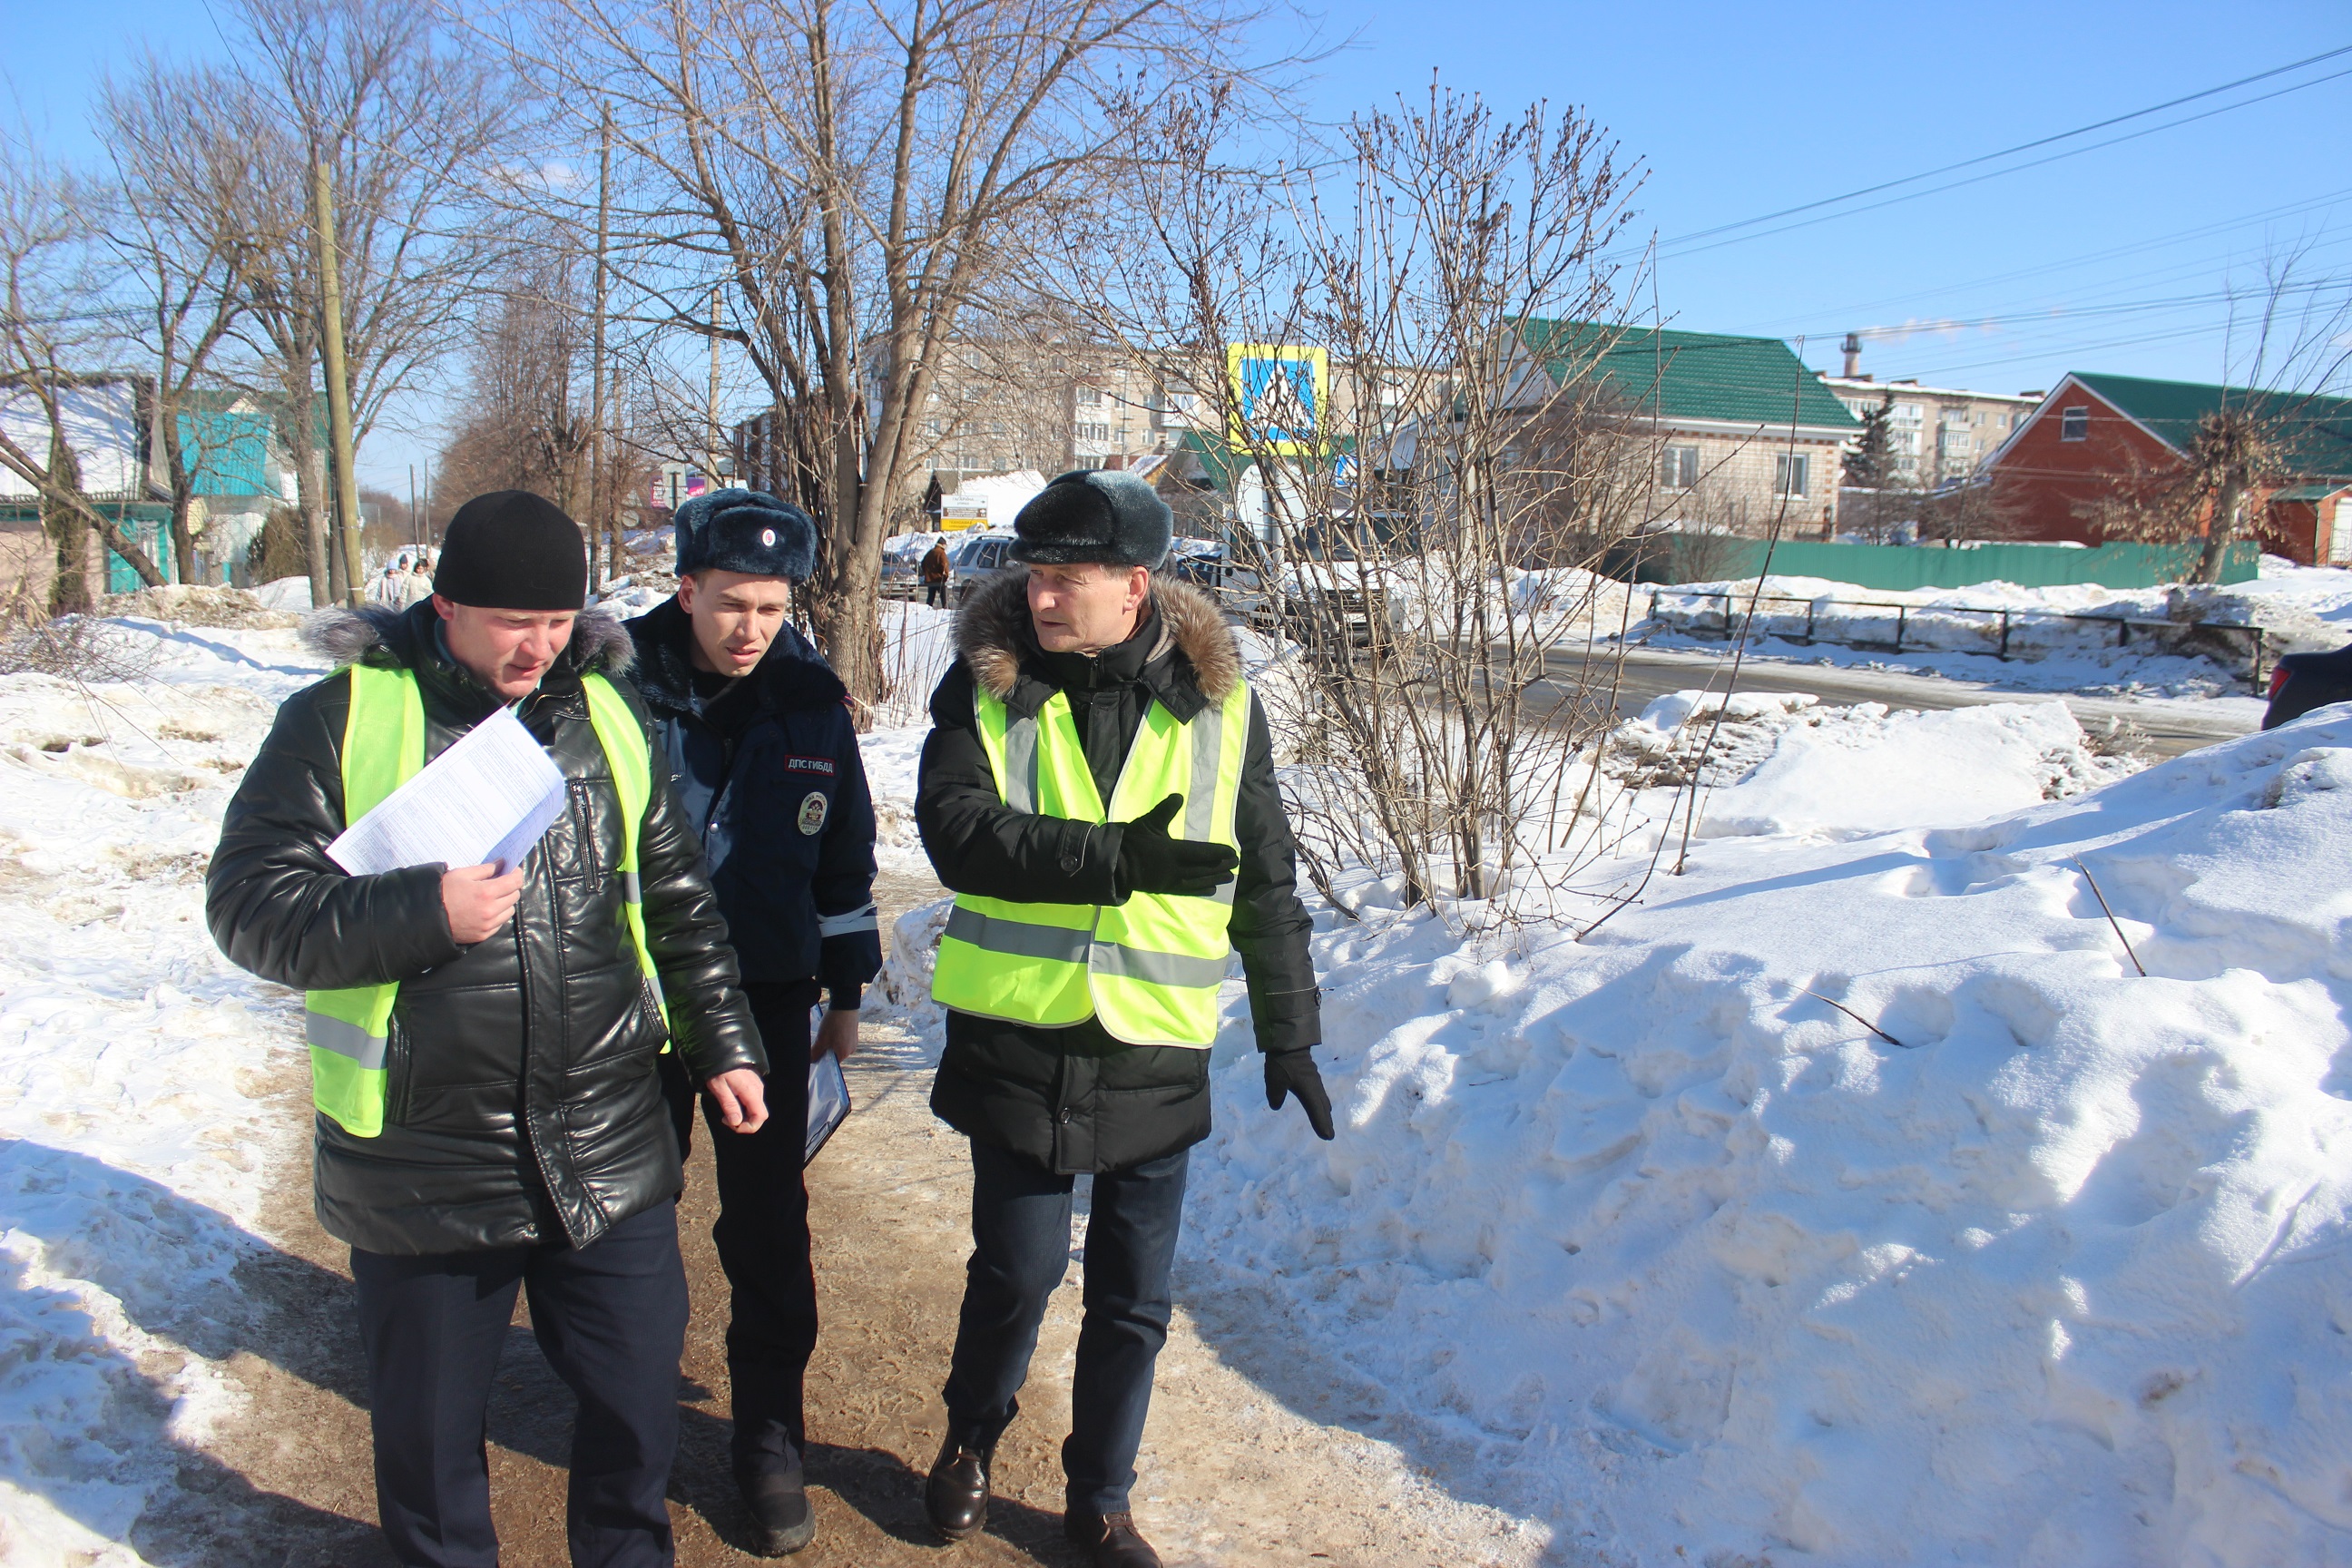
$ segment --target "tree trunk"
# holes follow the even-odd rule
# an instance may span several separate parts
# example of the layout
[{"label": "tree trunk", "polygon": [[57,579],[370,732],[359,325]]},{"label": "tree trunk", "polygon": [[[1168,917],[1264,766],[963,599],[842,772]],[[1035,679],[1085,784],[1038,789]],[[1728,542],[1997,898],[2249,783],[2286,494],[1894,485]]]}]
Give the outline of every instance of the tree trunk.
[{"label": "tree trunk", "polygon": [[189,519],[194,508],[194,498],[175,486],[172,504],[171,522],[172,541],[178,582],[192,584],[199,580],[194,541],[189,527]]},{"label": "tree trunk", "polygon": [[[51,616],[85,613],[93,606],[88,574],[93,531],[82,516],[58,500],[44,496],[39,506],[44,527],[53,543],[55,570],[48,607]],[[54,434],[54,427],[48,458],[48,472],[60,483],[78,493],[80,487],[79,462],[68,445]]]},{"label": "tree trunk", "polygon": [[2242,481],[2234,475],[2225,479],[2214,503],[2195,578],[2200,584],[2220,584],[2231,542],[2234,540],[2243,488]]}]

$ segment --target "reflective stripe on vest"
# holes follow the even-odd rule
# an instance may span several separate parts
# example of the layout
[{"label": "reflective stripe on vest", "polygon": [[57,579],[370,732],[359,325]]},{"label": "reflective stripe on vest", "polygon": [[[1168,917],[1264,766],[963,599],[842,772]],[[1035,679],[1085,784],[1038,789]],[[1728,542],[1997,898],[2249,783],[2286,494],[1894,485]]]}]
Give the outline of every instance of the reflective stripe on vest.
[{"label": "reflective stripe on vest", "polygon": [[[383,1130],[388,1086],[388,1028],[400,987],[393,984],[308,992],[305,1018],[316,1109],[354,1137],[376,1137]],[[349,666],[350,702],[341,755],[345,826],[363,816],[424,767],[425,717],[418,682],[409,669]],[[650,760],[645,734],[619,694],[602,675],[589,674],[583,680],[593,726],[606,756],[622,807],[623,854],[616,870],[624,893],[624,917],[648,984],[659,1004],[659,984],[646,941],[638,895],[637,854],[641,823],[651,792]]]},{"label": "reflective stripe on vest", "polygon": [[[1110,1036],[1126,1043],[1206,1047],[1216,1037],[1218,989],[1227,973],[1233,881],[1207,898],[1136,892],[1118,906],[1021,902],[960,894],[943,932],[931,991],[935,1001],[965,1013],[1044,1026],[1066,1026],[1097,1016]],[[1238,847],[1235,819],[1251,696],[1244,683],[1184,723],[1156,700],[1145,712],[1106,809],[1086,761],[1067,699],[1057,691],[1033,719],[1013,720],[1002,701],[982,691],[974,699],[979,732],[1003,801],[1016,811],[1099,824],[1142,816],[1171,793],[1185,802],[1171,831],[1179,837]]]}]

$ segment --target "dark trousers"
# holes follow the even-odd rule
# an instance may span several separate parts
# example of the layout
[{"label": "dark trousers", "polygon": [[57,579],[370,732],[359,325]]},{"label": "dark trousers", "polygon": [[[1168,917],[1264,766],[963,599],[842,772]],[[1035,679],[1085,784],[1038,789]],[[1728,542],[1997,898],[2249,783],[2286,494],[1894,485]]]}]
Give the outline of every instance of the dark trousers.
[{"label": "dark trousers", "polygon": [[[1171,1279],[1189,1161],[1188,1150],[1118,1172],[1095,1173],[1083,1261],[1083,1320],[1076,1355],[1072,1431],[1062,1447],[1069,1508],[1104,1514],[1126,1511],[1150,1397],[1154,1366],[1171,1319]],[[1071,1236],[1074,1178],[1015,1154],[974,1142],[973,1247],[945,1401],[954,1428],[992,1439],[1014,1416],[1048,1299],[1066,1271]]]},{"label": "dark trousers", "polygon": [[[803,1384],[819,1331],[803,1171],[811,1009],[819,998],[818,985],[810,982],[747,984],[745,989],[772,1069],[765,1080],[769,1120],[761,1131],[748,1135],[728,1131],[706,1096],[702,1110],[709,1125],[720,1209],[712,1235],[731,1292],[727,1345],[733,1422],[732,1456],[739,1473],[782,1474],[800,1467],[805,1445]],[[664,1080],[682,1153],[691,1146],[696,1086],[672,1053],[663,1058]]]},{"label": "dark trousers", "polygon": [[414,1257],[352,1252],[368,1375],[380,1522],[400,1563],[434,1568],[495,1568],[499,1554],[489,1506],[485,1411],[519,1289],[528,1292],[534,1334],[549,1362],[579,1399],[570,1470],[567,1522],[572,1563],[581,1568],[664,1568],[674,1561],[671,1526],[664,1497],[678,1436],[678,1371],[688,1308],[672,1203],[661,1202],[578,1250],[562,1245]]},{"label": "dark trousers", "polygon": [[946,600],[946,584],[942,582],[925,582],[924,586],[926,606],[944,607]]}]

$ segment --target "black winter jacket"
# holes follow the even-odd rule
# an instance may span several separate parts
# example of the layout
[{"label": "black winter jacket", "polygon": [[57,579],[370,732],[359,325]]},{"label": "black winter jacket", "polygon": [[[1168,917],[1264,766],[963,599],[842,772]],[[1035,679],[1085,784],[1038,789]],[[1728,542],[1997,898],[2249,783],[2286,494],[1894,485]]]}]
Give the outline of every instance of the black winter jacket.
[{"label": "black winter jacket", "polygon": [[[623,847],[618,798],[580,685],[584,668],[617,675],[629,668],[629,640],[614,619],[583,614],[568,649],[516,712],[570,781],[570,805],[526,858],[522,900],[508,930],[468,949],[452,941],[434,865],[354,878],[325,856],[344,825],[340,749],[349,707],[350,677],[341,670],[289,698],[230,804],[206,879],[207,922],[221,949],[242,968],[294,989],[399,983],[389,1042],[386,1127],[378,1138],[353,1138],[324,1116],[315,1117],[315,1208],[328,1233],[364,1251],[410,1256],[565,1242],[576,1247],[680,1191],[680,1160],[655,1070],[664,1031],[625,924],[616,866]],[[659,771],[638,844],[646,932],[668,1002],[676,1046],[696,1080],[765,1063],[694,836]],[[321,611],[305,627],[307,638],[334,662],[406,666],[417,671],[427,723],[427,761],[494,710],[500,700],[446,657],[430,601],[406,610]],[[614,682],[643,720],[633,689]]]},{"label": "black winter jacket", "polygon": [[[1017,716],[1033,716],[1057,689],[1067,693],[1088,767],[1107,801],[1148,706],[1157,700],[1182,721],[1226,696],[1242,673],[1234,637],[1212,601],[1181,583],[1155,578],[1151,616],[1129,641],[1095,658],[1043,653],[1030,632],[1024,573],[1013,571],[982,584],[956,620],[959,659],[934,693],[915,812],[926,849],[941,882],[954,891],[1022,901],[1118,904],[1129,895],[1117,872],[1122,828],[1017,812],[1003,805],[976,727],[974,680],[983,683]],[[1207,1050],[1129,1046],[1112,1038],[1095,1020],[1060,1029],[1001,1023],[951,1011],[931,1105],[957,1131],[1066,1173],[1118,1170],[1191,1146],[1210,1131]],[[1312,924],[1296,892],[1294,842],[1276,779],[1263,708],[1253,702],[1237,812],[1240,864],[1229,933],[1243,960],[1258,1046],[1266,1052],[1305,1049],[1320,1041],[1318,994],[1307,944]]]},{"label": "black winter jacket", "polygon": [[782,626],[758,667],[707,701],[697,693],[690,656],[691,621],[674,598],[626,624],[638,654],[635,680],[656,721],[655,746],[687,818],[703,843],[713,887],[746,984],[821,980],[836,1007],[856,1008],[882,960],[873,897],[875,817],[845,688],[822,658],[791,626]]}]

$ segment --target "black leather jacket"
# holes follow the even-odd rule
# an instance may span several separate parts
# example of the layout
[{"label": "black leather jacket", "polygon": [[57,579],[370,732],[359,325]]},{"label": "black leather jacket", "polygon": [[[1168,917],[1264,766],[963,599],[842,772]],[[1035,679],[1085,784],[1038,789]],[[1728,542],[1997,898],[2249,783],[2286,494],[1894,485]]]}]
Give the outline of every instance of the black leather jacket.
[{"label": "black leather jacket", "polygon": [[[678,1193],[681,1164],[655,1068],[664,1033],[624,921],[616,866],[623,847],[618,799],[580,686],[583,670],[625,673],[631,643],[615,621],[583,614],[567,651],[516,711],[570,781],[570,805],[526,859],[522,900],[508,929],[468,949],[453,942],[439,898],[439,867],[416,867],[376,877],[349,877],[324,852],[344,826],[340,757],[351,683],[341,670],[289,699],[230,804],[206,879],[207,923],[222,950],[244,969],[296,990],[400,983],[389,1038],[387,1123],[378,1138],[353,1138],[323,1116],[315,1118],[316,1213],[329,1233],[362,1250],[412,1256],[562,1242],[583,1247],[611,1226]],[[638,847],[647,942],[661,975],[677,1046],[695,1079],[765,1063],[693,834],[658,772]],[[406,666],[417,671],[427,723],[427,761],[494,710],[499,700],[445,656],[429,600],[407,610],[322,611],[305,626],[306,639],[336,662]],[[615,682],[643,722],[645,712],[632,687]]]}]

